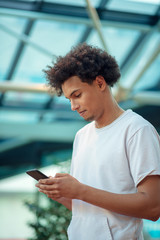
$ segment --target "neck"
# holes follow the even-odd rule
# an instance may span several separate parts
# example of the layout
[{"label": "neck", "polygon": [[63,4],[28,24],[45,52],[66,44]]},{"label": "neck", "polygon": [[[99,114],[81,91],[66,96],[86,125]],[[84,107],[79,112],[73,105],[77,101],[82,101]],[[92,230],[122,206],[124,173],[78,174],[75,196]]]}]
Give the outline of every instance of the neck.
[{"label": "neck", "polygon": [[96,128],[101,128],[106,126],[110,124],[115,120],[122,114],[123,114],[124,110],[121,108],[119,106],[116,101],[111,94],[109,99],[108,96],[105,102],[104,100],[104,103],[103,110],[100,117],[96,120],[95,119],[95,124]]}]

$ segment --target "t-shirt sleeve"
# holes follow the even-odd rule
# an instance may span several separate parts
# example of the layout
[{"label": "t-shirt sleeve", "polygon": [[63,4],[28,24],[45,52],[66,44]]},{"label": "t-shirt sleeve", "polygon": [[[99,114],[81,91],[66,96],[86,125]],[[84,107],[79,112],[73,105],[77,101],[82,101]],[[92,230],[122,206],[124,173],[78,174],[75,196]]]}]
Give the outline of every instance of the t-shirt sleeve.
[{"label": "t-shirt sleeve", "polygon": [[150,175],[160,175],[160,139],[157,132],[156,131],[152,126],[148,125],[148,126],[143,127],[136,132],[131,138],[128,143],[128,156],[131,173],[136,186],[146,177]]}]

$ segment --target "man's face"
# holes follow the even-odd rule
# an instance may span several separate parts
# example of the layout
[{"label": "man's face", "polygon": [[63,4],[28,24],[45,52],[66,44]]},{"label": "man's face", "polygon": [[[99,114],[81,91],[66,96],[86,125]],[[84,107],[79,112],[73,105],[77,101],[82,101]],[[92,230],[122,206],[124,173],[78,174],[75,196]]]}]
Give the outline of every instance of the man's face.
[{"label": "man's face", "polygon": [[77,111],[80,115],[82,117],[86,120],[88,121],[97,120],[98,116],[99,118],[102,113],[103,115],[103,111],[101,108],[102,104],[103,105],[101,101],[103,101],[101,96],[102,94],[96,81],[95,79],[91,85],[87,84],[89,83],[82,82],[80,78],[76,76],[74,76],[66,80],[62,86],[63,94],[64,92],[65,97],[69,99],[71,103],[71,108],[73,111]]}]

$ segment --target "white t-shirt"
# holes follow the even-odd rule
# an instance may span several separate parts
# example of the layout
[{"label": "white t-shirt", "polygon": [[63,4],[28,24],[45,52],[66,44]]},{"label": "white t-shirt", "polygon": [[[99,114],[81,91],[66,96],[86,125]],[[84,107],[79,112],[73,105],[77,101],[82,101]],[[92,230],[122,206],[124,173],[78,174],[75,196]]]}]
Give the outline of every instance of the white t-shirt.
[{"label": "white t-shirt", "polygon": [[[81,182],[87,185],[114,193],[124,194],[137,192],[137,184],[149,175],[160,175],[160,139],[154,127],[147,121],[131,110],[127,110],[122,115],[109,125],[99,129],[95,127],[95,122],[91,122],[81,129],[76,135],[74,143],[71,170],[71,175]],[[72,219],[68,231],[69,240],[143,240],[142,228],[143,228],[142,220],[137,218],[127,216],[115,213],[93,205],[80,200],[72,200]]]}]

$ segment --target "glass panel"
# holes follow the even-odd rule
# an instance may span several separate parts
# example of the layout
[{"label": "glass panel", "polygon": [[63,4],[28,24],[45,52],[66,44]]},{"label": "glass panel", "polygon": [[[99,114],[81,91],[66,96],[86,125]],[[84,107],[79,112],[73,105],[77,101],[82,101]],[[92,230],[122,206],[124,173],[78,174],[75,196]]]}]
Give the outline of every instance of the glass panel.
[{"label": "glass panel", "polygon": [[[44,75],[42,70],[46,68],[46,65],[50,64],[53,58],[52,55],[63,55],[69,51],[72,45],[74,45],[78,40],[84,27],[81,25],[56,23],[48,21],[38,21],[34,29],[30,38],[32,42],[36,43],[40,46],[46,49],[49,53],[47,56],[43,51],[39,51],[31,46],[27,46],[23,52],[23,56],[18,68],[15,73],[14,78],[15,81],[28,82],[38,82],[45,83]],[[64,40],[65,37],[65,42]]]},{"label": "glass panel", "polygon": [[[152,55],[155,48],[159,43],[159,33],[155,32],[150,38],[146,44],[144,44],[144,45],[136,59],[132,64],[126,73],[122,76],[121,81],[122,85],[126,87],[126,88],[130,87],[130,86],[136,77],[143,68],[150,56]],[[157,83],[157,80],[159,75],[159,71],[158,71],[160,63],[159,58],[160,60],[159,56],[154,62],[148,69],[138,82],[135,87],[136,89],[144,87],[142,88],[145,88],[150,87]]]},{"label": "glass panel", "polygon": [[40,46],[44,47],[53,54],[56,55],[63,55],[69,51],[71,47],[77,43],[80,37],[84,30],[85,26],[81,25],[82,24],[66,23],[47,21],[39,21],[35,24],[34,29],[32,33],[31,40],[38,43]]},{"label": "glass panel", "polygon": [[18,67],[15,71],[14,78],[13,76],[13,81],[18,82],[24,83],[27,82],[41,83],[45,83],[44,75],[42,71],[46,66],[46,65],[52,61],[51,57],[43,54],[43,53],[32,47],[28,46],[26,46],[23,52],[21,57],[21,61],[19,63]]},{"label": "glass panel", "polygon": [[160,84],[160,71],[158,71],[160,64],[160,55],[152,64],[147,70],[141,78],[137,83],[134,88],[135,91],[144,89],[152,88],[158,84],[159,82]]},{"label": "glass panel", "polygon": [[0,17],[0,23],[4,25],[2,26],[6,26],[5,31],[2,28],[0,24],[0,52],[1,56],[0,73],[0,81],[5,78],[6,75],[9,67],[12,62],[13,57],[18,45],[19,41],[19,40],[7,32],[6,33],[7,29],[8,28],[20,34],[22,31],[24,27],[26,20],[21,18],[7,17]]},{"label": "glass panel", "polygon": [[[105,37],[106,44],[110,53],[115,57],[119,64],[121,64],[125,58],[125,57],[138,37],[139,36],[139,32],[138,31],[122,29],[118,29],[109,27],[104,27],[102,28],[104,39]],[[96,45],[103,48],[102,44],[100,41],[98,34],[95,30],[93,30],[88,39],[87,42],[90,44]]]},{"label": "glass panel", "polygon": [[152,15],[156,13],[158,5],[159,5],[159,0],[120,0],[122,1],[116,0],[111,0],[113,1],[109,1],[108,5],[107,3],[107,8],[113,10],[129,12],[137,13],[141,13],[148,14]]},{"label": "glass panel", "polygon": [[[47,55],[42,51],[38,50],[31,46],[27,45],[22,53],[21,60],[15,72],[13,77],[13,81],[24,83],[25,82],[46,83],[46,79],[44,77],[44,73],[41,71],[46,68],[46,66],[52,62],[52,55],[63,55],[69,51],[71,47],[77,42],[85,26],[65,23],[56,23],[48,21],[38,21],[35,26],[32,32],[32,36],[30,38],[32,42],[36,43],[43,48],[44,48],[50,53]],[[21,101],[39,102],[43,102],[48,99],[48,94],[40,94],[40,96],[37,94],[25,93],[6,93],[5,101],[12,101],[12,99],[17,100],[21,99]],[[65,42],[64,40],[65,37]]]},{"label": "glass panel", "polygon": [[[73,0],[44,0],[47,2],[59,3],[62,4],[73,5],[86,6],[86,1],[84,0],[75,0],[77,1]],[[93,7],[94,6],[98,6],[100,1],[102,0],[93,0],[91,2]]]}]

